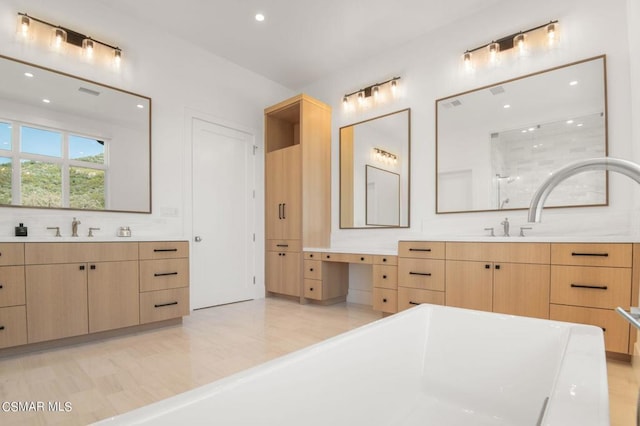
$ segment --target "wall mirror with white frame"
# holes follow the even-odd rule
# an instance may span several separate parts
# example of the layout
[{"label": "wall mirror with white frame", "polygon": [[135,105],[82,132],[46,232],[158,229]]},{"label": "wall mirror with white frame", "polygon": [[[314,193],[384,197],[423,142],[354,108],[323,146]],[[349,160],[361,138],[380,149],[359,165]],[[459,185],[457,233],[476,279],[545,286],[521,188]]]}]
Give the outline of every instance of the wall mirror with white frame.
[{"label": "wall mirror with white frame", "polygon": [[405,109],[340,128],[340,228],[400,228],[409,227],[410,153],[410,109]]},{"label": "wall mirror with white frame", "polygon": [[25,62],[0,55],[0,73],[3,81],[0,87],[0,206],[145,213],[151,213],[151,102],[150,98]]},{"label": "wall mirror with white frame", "polygon": [[[581,159],[607,156],[606,57],[602,55],[436,100],[437,139],[436,144],[436,213],[527,209],[534,192],[547,176],[567,163]],[[608,179],[605,171],[592,171],[571,178],[561,184],[550,195],[544,207],[602,206],[608,204]]]}]

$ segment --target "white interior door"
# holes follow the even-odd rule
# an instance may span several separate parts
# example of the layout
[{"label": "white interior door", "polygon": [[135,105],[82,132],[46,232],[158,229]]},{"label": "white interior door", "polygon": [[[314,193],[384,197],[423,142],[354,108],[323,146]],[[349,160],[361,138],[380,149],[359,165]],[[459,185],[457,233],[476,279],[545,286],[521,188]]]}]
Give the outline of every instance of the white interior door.
[{"label": "white interior door", "polygon": [[253,193],[255,166],[252,135],[238,130],[199,119],[193,117],[192,126],[193,200],[193,232],[191,280],[191,307],[195,309],[246,300],[254,298],[254,274],[255,252],[253,239],[255,207]]}]

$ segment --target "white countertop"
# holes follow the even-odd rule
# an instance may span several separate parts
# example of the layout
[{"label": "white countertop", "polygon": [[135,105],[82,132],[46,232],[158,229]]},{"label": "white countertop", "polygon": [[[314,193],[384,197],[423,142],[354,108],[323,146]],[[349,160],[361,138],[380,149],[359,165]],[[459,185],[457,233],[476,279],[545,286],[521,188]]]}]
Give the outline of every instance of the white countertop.
[{"label": "white countertop", "polygon": [[334,253],[344,253],[351,254],[355,253],[359,254],[376,255],[393,256],[397,255],[397,250],[389,249],[372,249],[350,248],[323,248],[305,247],[302,251],[309,252]]},{"label": "white countertop", "polygon": [[187,238],[173,237],[160,237],[138,236],[127,237],[107,236],[96,236],[92,237],[82,236],[77,237],[65,236],[60,237],[48,236],[28,236],[26,237],[0,237],[0,243],[42,243],[71,242],[83,243],[98,242],[143,242],[147,241],[151,242],[158,241],[187,241]]}]

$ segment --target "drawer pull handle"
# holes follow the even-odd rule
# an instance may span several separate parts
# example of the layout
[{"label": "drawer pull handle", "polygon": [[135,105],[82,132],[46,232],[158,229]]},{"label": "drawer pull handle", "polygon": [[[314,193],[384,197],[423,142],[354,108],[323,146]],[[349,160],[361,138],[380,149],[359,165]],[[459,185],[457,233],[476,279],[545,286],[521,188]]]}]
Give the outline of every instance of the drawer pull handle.
[{"label": "drawer pull handle", "polygon": [[312,272],[314,271],[314,268],[311,268],[309,269],[311,273]]},{"label": "drawer pull handle", "polygon": [[3,289],[3,285],[0,285],[0,289]]},{"label": "drawer pull handle", "polygon": [[326,255],[326,259],[330,259],[331,256],[330,255]]},{"label": "drawer pull handle", "polygon": [[431,249],[429,248],[425,249],[417,248],[409,248],[409,251],[424,252],[431,252]]},{"label": "drawer pull handle", "polygon": [[0,331],[4,330],[5,328],[5,326],[0,326]]},{"label": "drawer pull handle", "polygon": [[572,252],[571,255],[574,256],[585,256],[604,257],[608,257],[608,253],[586,253],[576,252]]},{"label": "drawer pull handle", "polygon": [[360,260],[363,261],[366,259],[364,257],[360,257]]},{"label": "drawer pull handle", "polygon": [[85,266],[84,265],[80,265],[79,268],[79,270],[85,270]]},{"label": "drawer pull handle", "polygon": [[382,260],[383,262],[387,262],[387,258],[383,258]]},{"label": "drawer pull handle", "polygon": [[155,304],[154,307],[156,308],[169,306],[176,305],[179,303],[177,301],[173,301],[175,302],[171,302],[162,304]]},{"label": "drawer pull handle", "polygon": [[154,252],[177,252],[178,250],[177,248],[174,248],[170,249],[154,249]]},{"label": "drawer pull handle", "polygon": [[314,288],[312,287],[310,287],[310,291],[314,291]]},{"label": "drawer pull handle", "polygon": [[312,258],[315,256],[312,254],[310,254],[309,257]]},{"label": "drawer pull handle", "polygon": [[387,275],[383,275],[382,277],[383,279],[387,279]]},{"label": "drawer pull handle", "polygon": [[571,286],[573,288],[584,288],[589,289],[606,290],[609,288],[606,286],[587,285],[583,284],[576,284],[572,283]]},{"label": "drawer pull handle", "polygon": [[383,298],[383,303],[387,303],[387,299],[385,298]]},{"label": "drawer pull handle", "polygon": [[169,276],[174,275],[178,275],[178,272],[169,272],[167,273],[154,273],[154,277]]},{"label": "drawer pull handle", "polygon": [[289,245],[287,244],[277,244],[276,247],[289,247]]},{"label": "drawer pull handle", "polygon": [[409,300],[409,304],[412,305],[418,305],[421,303],[410,301]]},{"label": "drawer pull handle", "polygon": [[606,332],[606,328],[605,327],[601,327],[602,331],[605,332]]},{"label": "drawer pull handle", "polygon": [[428,276],[430,276],[433,274],[429,273],[415,272],[409,272],[410,275]]}]

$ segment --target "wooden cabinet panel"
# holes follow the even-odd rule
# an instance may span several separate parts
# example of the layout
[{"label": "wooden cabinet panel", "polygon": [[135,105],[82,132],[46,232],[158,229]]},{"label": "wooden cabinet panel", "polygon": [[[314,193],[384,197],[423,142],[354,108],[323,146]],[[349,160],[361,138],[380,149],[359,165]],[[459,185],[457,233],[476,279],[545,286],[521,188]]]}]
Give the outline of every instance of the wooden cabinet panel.
[{"label": "wooden cabinet panel", "polygon": [[550,260],[550,243],[498,243],[476,242],[446,242],[446,258],[449,260],[464,260],[486,262],[534,263],[544,264],[548,264]]},{"label": "wooden cabinet panel", "polygon": [[322,253],[322,259],[326,261],[335,262],[353,263],[366,264],[373,264],[373,256],[365,254],[343,253]]},{"label": "wooden cabinet panel", "polygon": [[397,265],[397,256],[389,255],[374,255],[373,257],[372,255],[373,264],[382,265]]},{"label": "wooden cabinet panel", "polygon": [[24,266],[6,266],[4,267],[0,267],[0,307],[12,306],[25,304],[25,275]]},{"label": "wooden cabinet panel", "polygon": [[548,319],[549,313],[550,265],[499,263],[500,269],[494,269],[493,300],[493,311],[501,313]]},{"label": "wooden cabinet panel", "polygon": [[138,261],[126,261],[122,262],[102,262],[89,264],[88,283],[88,298],[89,332],[97,332],[130,326],[139,324],[139,299],[138,276]]},{"label": "wooden cabinet panel", "polygon": [[398,244],[398,257],[409,258],[440,259],[444,259],[445,255],[445,242],[411,241],[400,241]]},{"label": "wooden cabinet panel", "polygon": [[436,291],[417,289],[414,288],[398,287],[398,311],[401,311],[422,303],[426,303],[440,305],[445,305],[445,293],[441,291]]},{"label": "wooden cabinet panel", "polygon": [[302,219],[301,211],[302,203],[301,184],[302,172],[300,144],[270,152],[266,156],[265,171],[266,191],[265,195],[266,235],[266,239],[301,239]]},{"label": "wooden cabinet panel", "polygon": [[26,309],[24,305],[20,306],[15,306],[0,308],[0,348],[22,345],[27,343]]},{"label": "wooden cabinet panel", "polygon": [[601,266],[608,267],[632,267],[632,244],[626,244],[614,243],[610,244],[600,243],[552,243],[551,264],[566,265]]},{"label": "wooden cabinet panel", "polygon": [[140,260],[140,284],[139,288],[141,292],[167,289],[171,288],[186,287],[189,285],[189,258],[181,258],[178,259]]},{"label": "wooden cabinet panel", "polygon": [[613,310],[570,306],[550,304],[550,319],[554,320],[577,323],[592,325],[602,328],[604,332],[605,349],[612,352],[627,353],[628,349],[629,331],[629,324],[619,315]]},{"label": "wooden cabinet panel", "polygon": [[76,243],[25,243],[25,264],[32,264],[81,263],[99,260],[102,261],[113,261],[138,260],[138,243],[124,242],[126,243],[112,242],[97,243],[81,242]]},{"label": "wooden cabinet panel", "polygon": [[304,279],[304,297],[315,300],[323,300],[323,284],[322,280],[310,279]]},{"label": "wooden cabinet panel", "polygon": [[304,259],[309,260],[321,260],[321,253],[319,252],[304,252],[303,255]]},{"label": "wooden cabinet panel", "polygon": [[[145,260],[179,258],[187,258],[189,255],[189,243],[186,241],[159,241],[155,242],[139,242],[139,258]],[[102,258],[98,258],[97,259],[102,260]]]},{"label": "wooden cabinet panel", "polygon": [[563,266],[553,265],[551,271],[551,303],[613,309],[620,306],[627,310],[629,309],[631,297],[631,268],[623,268],[594,267],[578,266]]},{"label": "wooden cabinet panel", "polygon": [[266,254],[266,279],[267,277],[266,287],[267,291],[292,296],[301,296],[301,290],[302,270],[301,253],[285,252],[276,252],[268,251]]},{"label": "wooden cabinet panel", "polygon": [[140,293],[140,323],[143,324],[185,316],[189,314],[189,288],[178,288],[176,289],[160,290]]},{"label": "wooden cabinet panel", "polygon": [[32,343],[79,335],[88,333],[87,278],[87,264],[58,264],[54,265],[30,265],[26,267],[26,295],[28,342]]},{"label": "wooden cabinet panel", "polygon": [[24,243],[0,243],[0,266],[16,265],[20,265],[24,264]]},{"label": "wooden cabinet panel", "polygon": [[375,287],[391,289],[397,289],[398,285],[397,273],[397,266],[389,265],[382,265],[374,264],[372,268],[373,278],[373,286]]},{"label": "wooden cabinet panel", "polygon": [[396,313],[398,310],[398,294],[396,290],[394,290],[383,288],[373,288],[373,309],[377,311],[388,313]]},{"label": "wooden cabinet panel", "polygon": [[[302,249],[301,240],[266,240],[266,250],[270,251],[291,252],[300,252]],[[319,255],[315,256],[319,259]]]},{"label": "wooden cabinet panel", "polygon": [[304,270],[304,275],[303,273],[304,278],[318,280],[322,279],[322,261],[318,260],[303,260]]},{"label": "wooden cabinet panel", "polygon": [[480,310],[492,312],[493,307],[493,264],[486,262],[456,261],[446,260],[446,305],[449,306]]},{"label": "wooden cabinet panel", "polygon": [[398,263],[398,286],[441,291],[445,290],[445,260],[420,259],[399,258]]}]

